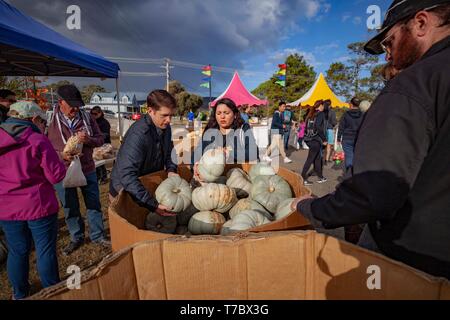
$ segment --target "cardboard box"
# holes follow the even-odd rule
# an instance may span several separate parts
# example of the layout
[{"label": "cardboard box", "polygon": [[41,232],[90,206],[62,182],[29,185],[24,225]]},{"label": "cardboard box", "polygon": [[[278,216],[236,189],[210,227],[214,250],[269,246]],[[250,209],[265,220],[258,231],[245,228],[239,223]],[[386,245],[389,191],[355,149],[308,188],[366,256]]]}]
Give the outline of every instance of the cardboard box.
[{"label": "cardboard box", "polygon": [[352,299],[363,300],[382,299],[450,299],[450,285],[447,280],[433,277],[400,263],[340,240],[310,231],[238,234],[232,237],[210,236],[198,236],[189,238],[182,236],[139,243],[111,255],[92,270],[82,274],[81,290],[69,290],[65,283],[43,290],[30,299],[102,299],[203,300],[299,300]]},{"label": "cardboard box", "polygon": [[[120,193],[118,197],[110,204],[108,210],[112,247],[114,252],[140,241],[164,239],[175,235],[154,232],[143,229],[148,210],[137,205],[127,193]],[[260,232],[284,230],[295,230],[309,228],[310,222],[297,213],[293,213],[281,220],[249,230],[255,232]],[[311,194],[310,189],[304,187],[302,178],[297,174],[284,168],[279,168],[278,175],[282,177],[290,184],[293,194],[297,197]],[[147,189],[154,193],[159,184],[167,178],[167,174],[164,170],[160,172],[151,174],[141,178],[142,182]],[[187,166],[179,166],[179,173],[181,177],[188,181],[192,180],[192,174],[190,170]],[[226,171],[235,167],[239,167],[248,172],[252,166],[248,164],[228,166]]]}]

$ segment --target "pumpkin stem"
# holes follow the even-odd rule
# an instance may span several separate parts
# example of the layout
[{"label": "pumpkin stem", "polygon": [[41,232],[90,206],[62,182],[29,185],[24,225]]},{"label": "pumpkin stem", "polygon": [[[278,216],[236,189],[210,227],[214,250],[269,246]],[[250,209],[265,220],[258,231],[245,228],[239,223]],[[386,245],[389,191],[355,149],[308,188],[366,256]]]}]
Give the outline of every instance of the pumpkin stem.
[{"label": "pumpkin stem", "polygon": [[273,193],[275,190],[275,189],[272,185],[269,189],[269,192]]},{"label": "pumpkin stem", "polygon": [[180,189],[176,188],[171,191],[174,193],[180,193]]}]

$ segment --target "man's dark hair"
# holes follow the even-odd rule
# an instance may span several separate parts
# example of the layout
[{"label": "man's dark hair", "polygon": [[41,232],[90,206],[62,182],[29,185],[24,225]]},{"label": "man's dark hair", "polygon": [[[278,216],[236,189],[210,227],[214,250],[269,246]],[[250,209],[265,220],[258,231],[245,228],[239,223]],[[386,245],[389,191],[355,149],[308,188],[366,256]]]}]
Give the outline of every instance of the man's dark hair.
[{"label": "man's dark hair", "polygon": [[278,107],[283,106],[281,105],[285,105],[287,104],[283,101],[280,101]]},{"label": "man's dark hair", "polygon": [[359,99],[356,97],[355,97],[351,99],[351,103],[354,107],[358,108],[361,102],[360,99]]},{"label": "man's dark hair", "polygon": [[446,4],[439,6],[429,11],[431,12],[438,16],[441,21],[441,23],[439,26],[439,27],[450,26],[450,4]]},{"label": "man's dark hair", "polygon": [[168,92],[164,90],[154,90],[148,95],[147,100],[147,106],[157,111],[162,107],[166,107],[172,109],[176,109],[177,107],[176,101],[174,97]]},{"label": "man's dark hair", "polygon": [[6,89],[0,89],[0,98],[5,99],[9,96],[16,96],[16,95],[13,91]]}]

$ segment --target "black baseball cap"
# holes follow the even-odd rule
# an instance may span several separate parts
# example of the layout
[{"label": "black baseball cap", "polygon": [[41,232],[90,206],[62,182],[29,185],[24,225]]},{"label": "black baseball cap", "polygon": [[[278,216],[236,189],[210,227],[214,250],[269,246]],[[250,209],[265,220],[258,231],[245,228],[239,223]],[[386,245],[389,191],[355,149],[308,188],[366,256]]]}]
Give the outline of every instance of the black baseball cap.
[{"label": "black baseball cap", "polygon": [[57,93],[59,97],[63,100],[64,100],[72,107],[81,107],[85,105],[82,98],[81,94],[75,85],[63,85],[57,89]]},{"label": "black baseball cap", "polygon": [[395,25],[402,20],[407,18],[424,9],[428,10],[443,4],[449,4],[450,0],[394,0],[388,10],[383,24],[379,33],[365,44],[364,48],[368,53],[376,55],[382,54],[384,51],[380,43],[384,38],[388,31]]}]

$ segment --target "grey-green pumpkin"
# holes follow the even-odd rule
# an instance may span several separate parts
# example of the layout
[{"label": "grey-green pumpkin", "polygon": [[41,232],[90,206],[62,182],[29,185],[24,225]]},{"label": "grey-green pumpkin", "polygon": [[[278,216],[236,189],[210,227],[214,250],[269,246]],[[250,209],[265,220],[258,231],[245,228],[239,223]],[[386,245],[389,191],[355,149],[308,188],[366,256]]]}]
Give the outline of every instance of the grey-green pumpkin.
[{"label": "grey-green pumpkin", "polygon": [[294,210],[291,209],[291,205],[295,198],[289,198],[284,200],[279,204],[275,213],[275,218],[276,220],[280,220],[290,215]]},{"label": "grey-green pumpkin", "polygon": [[153,212],[150,212],[147,216],[145,222],[145,226],[146,230],[148,230],[156,232],[170,234],[174,234],[177,226],[177,221],[176,216],[161,216]]},{"label": "grey-green pumpkin", "polygon": [[221,214],[217,212],[209,211],[202,211],[197,213],[192,216],[189,222],[188,228],[190,233],[194,235],[203,235],[201,234],[215,235],[219,234],[223,224],[226,222],[225,217]]},{"label": "grey-green pumpkin", "polygon": [[249,196],[251,192],[252,184],[250,178],[246,172],[239,168],[234,168],[227,172],[227,178],[226,185],[234,189],[238,198],[245,198]]},{"label": "grey-green pumpkin", "polygon": [[256,210],[249,210],[241,212],[232,219],[225,224],[222,228],[221,235],[227,235],[236,232],[244,231],[260,226],[267,224],[272,222],[260,211]]},{"label": "grey-green pumpkin", "polygon": [[231,188],[225,185],[218,184],[210,183],[195,189],[192,194],[192,202],[196,208],[200,211],[216,211],[220,213],[225,213],[231,209],[235,205],[237,201],[237,197],[235,191]]},{"label": "grey-green pumpkin", "polygon": [[229,212],[229,215],[232,220],[235,216],[244,211],[251,210],[258,210],[264,213],[268,219],[272,219],[270,213],[261,205],[257,202],[253,200],[250,198],[246,198],[244,199],[240,199],[233,207]]},{"label": "grey-green pumpkin", "polygon": [[185,210],[184,211],[177,214],[177,221],[178,225],[180,225],[187,226],[191,217],[196,213],[200,211],[191,203],[191,205]]},{"label": "grey-green pumpkin", "polygon": [[264,206],[270,213],[275,213],[279,204],[284,200],[292,197],[292,192],[289,184],[280,176],[275,175],[273,176],[259,176],[255,178],[252,188],[251,197],[260,204]]},{"label": "grey-green pumpkin", "polygon": [[187,209],[191,203],[192,191],[188,182],[183,179],[179,176],[174,176],[168,178],[161,183],[156,190],[155,193],[156,200],[161,204],[171,209],[171,211],[178,213],[183,211]]},{"label": "grey-green pumpkin", "polygon": [[263,162],[261,162],[252,166],[248,174],[252,182],[259,176],[272,176],[277,174],[271,165]]},{"label": "grey-green pumpkin", "polygon": [[226,159],[225,153],[223,148],[218,148],[212,149],[206,151],[201,158],[198,164],[198,173],[200,177],[203,182],[216,182],[223,173],[225,169]]}]

